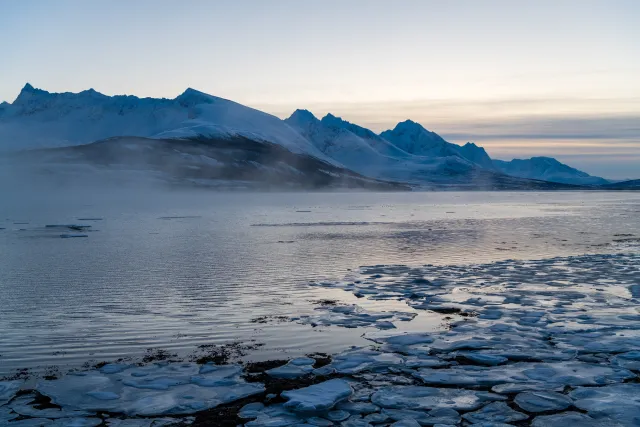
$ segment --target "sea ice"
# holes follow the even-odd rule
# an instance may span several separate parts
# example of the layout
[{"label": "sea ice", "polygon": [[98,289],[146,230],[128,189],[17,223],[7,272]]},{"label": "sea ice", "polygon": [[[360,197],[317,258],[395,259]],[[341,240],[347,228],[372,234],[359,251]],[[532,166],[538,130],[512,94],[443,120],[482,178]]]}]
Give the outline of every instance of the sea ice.
[{"label": "sea ice", "polygon": [[15,395],[22,385],[24,381],[20,380],[12,380],[10,381],[0,381],[0,406],[5,404],[11,400]]},{"label": "sea ice", "polygon": [[266,371],[267,374],[275,378],[295,378],[309,374],[313,371],[313,365],[315,364],[315,360],[311,358],[303,357],[290,360],[287,364]]},{"label": "sea ice", "polygon": [[528,412],[539,412],[564,410],[573,404],[572,399],[565,395],[556,392],[540,391],[530,391],[519,393],[514,400],[519,407]]},{"label": "sea ice", "polygon": [[241,377],[242,368],[234,365],[217,366],[213,365],[200,366],[193,363],[160,363],[140,368],[134,367],[108,374],[103,373],[97,370],[70,374],[53,381],[40,381],[36,388],[39,392],[50,397],[52,402],[70,410],[105,411],[146,416],[193,413],[264,391],[263,384],[245,382]]},{"label": "sea ice", "polygon": [[345,399],[351,395],[353,391],[349,383],[341,379],[333,379],[304,388],[282,392],[281,396],[289,400],[283,405],[287,409],[296,412],[305,413],[309,413],[326,411],[332,408],[339,402]]},{"label": "sea ice", "polygon": [[513,410],[505,402],[493,402],[474,412],[467,413],[462,416],[464,419],[473,423],[502,422],[506,423],[520,421],[530,418],[529,416],[523,413]]},{"label": "sea ice", "polygon": [[596,419],[605,418],[611,418],[629,425],[640,425],[640,383],[628,383],[624,384],[618,384],[601,387],[578,387],[568,395],[575,400],[574,405],[578,408],[587,411],[590,416]]},{"label": "sea ice", "polygon": [[468,366],[459,366],[442,369],[424,368],[413,374],[427,384],[434,384],[468,386],[493,386],[505,383],[547,382],[553,386],[562,385],[578,386],[585,385],[604,385],[619,382],[636,377],[633,373],[625,369],[581,362],[530,363],[521,362],[512,364],[490,367]]},{"label": "sea ice", "polygon": [[448,408],[458,410],[471,410],[476,409],[481,406],[487,401],[501,399],[501,396],[496,396],[498,399],[491,399],[492,395],[487,393],[481,394],[477,391],[448,388],[438,388],[418,386],[392,386],[380,389],[373,394],[371,399],[374,404],[384,408],[403,409],[426,410]]}]

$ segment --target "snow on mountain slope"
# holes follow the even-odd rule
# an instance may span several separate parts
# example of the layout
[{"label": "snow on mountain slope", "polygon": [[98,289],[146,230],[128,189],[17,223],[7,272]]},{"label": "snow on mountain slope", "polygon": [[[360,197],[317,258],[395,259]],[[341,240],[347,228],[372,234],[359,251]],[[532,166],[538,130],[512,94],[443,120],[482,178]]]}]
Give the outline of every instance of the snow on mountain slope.
[{"label": "snow on mountain slope", "polygon": [[402,150],[369,130],[343,120],[330,114],[319,120],[307,110],[298,110],[284,121],[295,128],[321,151],[347,167],[359,173],[376,178],[415,183],[448,181],[455,182],[460,178],[465,180],[468,173],[477,167],[459,156],[433,157],[413,155]]},{"label": "snow on mountain slope", "polygon": [[582,185],[601,185],[609,183],[603,178],[593,176],[564,164],[553,158],[547,157],[533,157],[529,159],[515,159],[510,161],[492,160],[497,169],[508,175],[525,178],[541,180],[560,183]]},{"label": "snow on mountain slope", "polygon": [[325,161],[335,163],[320,152],[303,137],[279,118],[225,99],[212,96],[189,88],[175,99],[140,98],[133,96],[106,96],[91,89],[78,93],[50,93],[27,84],[13,104],[3,104],[0,108],[0,152],[36,148],[77,145],[115,136],[135,136],[169,138],[190,137],[198,135],[217,136],[242,136],[278,144],[293,152],[313,155]]},{"label": "snow on mountain slope", "polygon": [[410,120],[398,123],[394,129],[385,131],[380,134],[381,137],[389,141],[406,152],[416,155],[442,157],[459,154],[456,148],[437,134],[426,129],[419,124]]},{"label": "snow on mountain slope", "polygon": [[487,169],[494,169],[493,161],[486,152],[484,148],[476,145],[476,144],[471,142],[467,142],[464,146],[458,146],[458,152],[466,159],[483,167]]},{"label": "snow on mountain slope", "polygon": [[445,140],[439,135],[426,129],[422,125],[407,119],[406,121],[398,123],[394,129],[385,131],[380,134],[381,137],[389,141],[401,149],[414,155],[435,157],[458,156],[477,164],[488,169],[493,169],[493,165],[490,158],[483,148],[472,143],[468,143],[463,146],[450,143]]}]

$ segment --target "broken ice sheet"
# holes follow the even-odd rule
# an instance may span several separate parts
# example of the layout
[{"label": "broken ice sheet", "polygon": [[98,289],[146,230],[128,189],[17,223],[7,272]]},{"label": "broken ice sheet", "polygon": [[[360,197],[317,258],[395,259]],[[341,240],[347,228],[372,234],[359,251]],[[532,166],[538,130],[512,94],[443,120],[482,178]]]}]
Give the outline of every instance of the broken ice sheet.
[{"label": "broken ice sheet", "polygon": [[97,370],[69,374],[57,380],[49,381],[39,381],[36,388],[39,392],[51,398],[53,403],[70,410],[102,411],[147,416],[170,414],[188,414],[207,409],[264,391],[263,385],[258,383],[247,383],[241,377],[242,367],[234,365],[217,366],[213,365],[200,366],[194,363],[159,363],[143,367],[132,367],[113,373],[104,373]]},{"label": "broken ice sheet", "polygon": [[418,314],[414,312],[386,311],[377,311],[367,310],[355,304],[347,305],[343,305],[323,304],[315,309],[321,314],[300,316],[297,321],[302,324],[308,324],[314,326],[337,326],[349,328],[366,327],[375,327],[379,329],[394,329],[393,321],[410,321]]}]

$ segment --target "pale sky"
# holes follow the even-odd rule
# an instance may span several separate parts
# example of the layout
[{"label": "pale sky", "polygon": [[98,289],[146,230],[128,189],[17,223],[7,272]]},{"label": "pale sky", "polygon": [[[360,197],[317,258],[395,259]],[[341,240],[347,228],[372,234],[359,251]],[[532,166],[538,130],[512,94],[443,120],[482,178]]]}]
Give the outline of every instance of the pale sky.
[{"label": "pale sky", "polygon": [[536,155],[550,155],[588,172],[611,178],[640,177],[640,1],[636,0],[393,0],[219,0],[215,1],[103,0],[0,0],[0,100],[12,101],[26,82],[50,91],[80,91],[91,87],[105,94],[129,94],[158,97],[175,97],[188,86],[285,117],[296,108],[307,108],[320,117],[329,112],[378,131],[393,127],[398,121],[411,118],[455,143],[474,141],[484,146],[492,157],[506,159]]}]

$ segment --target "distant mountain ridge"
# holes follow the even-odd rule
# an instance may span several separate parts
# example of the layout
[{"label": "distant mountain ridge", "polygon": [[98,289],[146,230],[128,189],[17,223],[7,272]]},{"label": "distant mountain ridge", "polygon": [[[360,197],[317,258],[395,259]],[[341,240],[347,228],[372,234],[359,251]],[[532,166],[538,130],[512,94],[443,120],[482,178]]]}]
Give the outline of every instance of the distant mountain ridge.
[{"label": "distant mountain ridge", "polygon": [[[470,177],[487,177],[504,174],[521,178],[581,185],[602,185],[608,181],[592,176],[550,158],[536,158],[507,162],[491,159],[483,148],[470,142],[462,146],[448,142],[437,134],[410,120],[398,123],[394,128],[379,134],[330,114],[319,120],[308,110],[296,110],[289,118],[282,120],[270,114],[189,88],[174,99],[139,98],[131,95],[108,96],[91,89],[76,93],[50,93],[27,83],[13,103],[0,103],[0,152],[30,149],[81,145],[112,137],[130,136],[162,139],[217,138],[241,137],[256,141],[277,144],[294,153],[312,156],[338,167],[345,167],[370,178],[396,181],[419,185],[439,185],[469,183]],[[489,178],[492,183],[500,178]]]},{"label": "distant mountain ridge", "polygon": [[600,185],[607,184],[610,182],[602,178],[593,176],[564,164],[553,158],[547,157],[533,157],[529,159],[516,159],[509,161],[494,160],[493,162],[497,169],[509,175],[525,178],[538,179],[554,182],[572,183],[586,185]]}]

